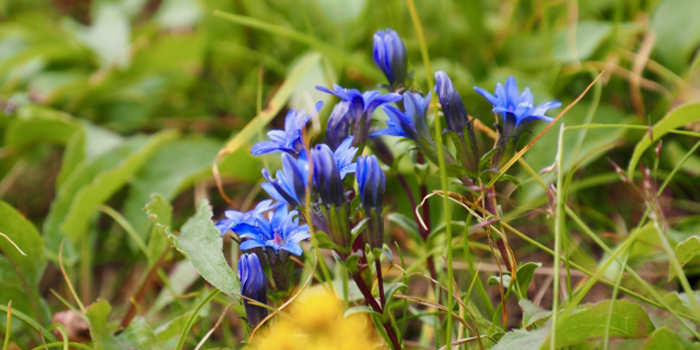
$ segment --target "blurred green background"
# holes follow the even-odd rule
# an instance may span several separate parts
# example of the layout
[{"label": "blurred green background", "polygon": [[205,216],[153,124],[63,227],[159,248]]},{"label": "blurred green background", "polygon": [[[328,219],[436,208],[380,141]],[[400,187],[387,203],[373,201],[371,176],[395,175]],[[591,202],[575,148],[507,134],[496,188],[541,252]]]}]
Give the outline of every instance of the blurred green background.
[{"label": "blurred green background", "polygon": [[[79,248],[70,244],[70,238],[89,237],[95,276],[87,287],[94,295],[117,299],[119,281],[129,278],[127,271],[110,281],[98,274],[108,263],[130,268],[140,263],[139,240],[148,241],[150,222],[141,209],[156,191],[175,204],[175,222],[191,214],[195,198],[211,197],[218,216],[226,205],[216,191],[210,170],[218,151],[266,106],[284,83],[292,88],[271,124],[278,128],[287,109],[321,99],[327,103],[320,115],[328,116],[333,101],[313,88],[336,82],[345,87],[374,88],[384,80],[371,58],[373,32],[390,26],[404,38],[417,87],[428,88],[414,30],[405,1],[331,0],[18,0],[0,0],[0,197],[25,215],[42,232],[49,268],[56,272],[57,251],[63,237],[69,237],[63,256],[70,266],[80,260]],[[490,128],[494,121],[489,104],[472,90],[473,85],[491,89],[512,74],[521,87],[531,86],[537,104],[550,100],[573,101],[603,68],[603,84],[593,89],[563,119],[567,125],[590,123],[621,123],[645,125],[656,122],[677,105],[700,100],[700,0],[584,0],[578,1],[512,0],[416,1],[434,70],[445,70],[452,77],[469,111]],[[606,158],[625,167],[643,131],[608,129],[574,133],[567,141],[567,166],[583,161],[587,166],[576,174],[575,181],[598,185],[618,181]],[[256,198],[262,160],[249,156],[249,143],[219,161],[225,191],[234,201],[234,207],[247,206]],[[615,188],[589,192],[577,199],[587,206],[586,213],[603,227],[614,227],[613,214],[628,217],[640,208],[629,205],[629,195],[614,197]],[[700,200],[700,157],[696,154],[686,162],[671,189],[677,207]],[[522,170],[521,184],[503,205],[509,209],[519,206],[513,217],[547,203],[544,191]],[[552,164],[556,153],[556,133],[550,132],[524,157],[536,172]],[[660,171],[669,171],[694,143],[691,137],[676,136],[664,141]],[[63,290],[56,276],[35,281],[41,295],[50,297],[49,288]],[[134,231],[126,232],[108,216],[110,207],[122,215]],[[16,306],[27,313],[32,308],[17,289]],[[394,199],[396,211],[410,211],[399,197]],[[10,292],[0,294],[0,304],[8,303]],[[51,308],[46,306],[43,317],[49,317]],[[698,123],[685,128],[699,131]],[[493,142],[482,135],[483,145]],[[7,284],[19,283],[9,276]],[[386,119],[378,111],[376,120]],[[398,170],[412,172],[407,165]]]}]

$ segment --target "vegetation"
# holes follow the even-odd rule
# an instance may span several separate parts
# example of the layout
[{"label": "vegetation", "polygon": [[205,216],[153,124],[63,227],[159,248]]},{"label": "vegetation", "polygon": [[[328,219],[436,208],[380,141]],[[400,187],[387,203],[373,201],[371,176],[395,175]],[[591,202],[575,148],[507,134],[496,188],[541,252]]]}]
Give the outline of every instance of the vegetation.
[{"label": "vegetation", "polygon": [[700,157],[700,4],[697,0],[466,1],[208,0],[10,0],[0,3],[0,312],[1,349],[365,349],[695,349],[699,347]]}]

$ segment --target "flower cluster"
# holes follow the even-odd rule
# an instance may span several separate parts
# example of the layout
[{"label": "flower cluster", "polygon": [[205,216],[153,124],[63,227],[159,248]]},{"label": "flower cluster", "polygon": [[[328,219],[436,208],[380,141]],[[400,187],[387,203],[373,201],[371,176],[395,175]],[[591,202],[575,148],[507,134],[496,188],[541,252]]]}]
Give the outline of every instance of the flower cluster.
[{"label": "flower cluster", "polygon": [[[528,123],[537,120],[552,122],[544,113],[550,108],[560,107],[560,102],[549,102],[535,107],[529,88],[520,95],[514,78],[509,77],[504,87],[499,82],[494,95],[481,88],[474,88],[494,105],[493,111],[501,116],[501,123],[497,126],[500,136],[496,150],[482,153],[479,149],[473,120],[469,115],[462,99],[449,76],[443,70],[435,73],[436,84],[423,93],[411,83],[406,47],[395,31],[389,29],[375,33],[373,59],[387,79],[386,92],[375,90],[365,91],[333,85],[332,89],[321,87],[316,88],[339,99],[330,112],[324,142],[305,139],[304,129],[315,113],[310,114],[303,110],[291,110],[286,114],[284,130],[272,130],[267,133],[269,139],[255,144],[250,152],[257,156],[281,152],[281,168],[273,174],[267,168],[261,171],[266,182],[260,186],[271,198],[259,202],[254,209],[244,212],[229,210],[217,225],[222,234],[233,232],[245,253],[238,262],[243,296],[266,304],[271,290],[287,296],[295,280],[295,266],[289,256],[304,257],[301,243],[315,235],[320,248],[334,249],[338,258],[349,260],[355,254],[365,261],[376,258],[384,245],[384,220],[386,176],[379,161],[392,168],[395,158],[390,149],[382,140],[383,136],[400,137],[412,144],[413,150],[436,165],[445,162],[456,178],[466,185],[473,185],[516,149],[518,137]],[[429,116],[433,92],[439,101],[446,126],[445,130],[433,130]],[[248,323],[255,327],[267,314],[266,309],[245,302]],[[454,147],[444,149],[444,159],[439,159],[438,145],[432,136],[438,131],[452,142]],[[372,117],[380,109],[388,118],[385,128],[373,128]],[[365,296],[376,312],[382,312],[383,305],[377,306],[370,294]],[[381,274],[380,261],[375,259],[377,275]],[[379,277],[379,291],[383,294],[383,283]],[[323,112],[319,101],[314,112]],[[472,190],[477,186],[467,186]]]}]

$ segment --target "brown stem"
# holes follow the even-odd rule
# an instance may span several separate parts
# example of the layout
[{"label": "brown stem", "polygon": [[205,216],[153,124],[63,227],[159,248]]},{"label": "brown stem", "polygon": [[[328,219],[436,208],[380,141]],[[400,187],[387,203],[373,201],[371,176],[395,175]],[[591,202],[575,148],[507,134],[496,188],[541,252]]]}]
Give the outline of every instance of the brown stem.
[{"label": "brown stem", "polygon": [[379,293],[380,297],[380,302],[383,310],[386,306],[386,297],[384,293],[384,289],[382,271],[381,262],[378,256],[375,260],[375,267],[377,271],[377,277]]},{"label": "brown stem", "polygon": [[[356,272],[358,273],[353,274],[353,278],[361,292],[372,309],[378,313],[383,314],[383,310],[379,305],[376,300],[372,295],[371,292],[365,283],[360,274],[360,272]],[[385,322],[383,325],[387,334],[390,339],[395,350],[402,350],[396,334],[393,328],[389,322]]]}]

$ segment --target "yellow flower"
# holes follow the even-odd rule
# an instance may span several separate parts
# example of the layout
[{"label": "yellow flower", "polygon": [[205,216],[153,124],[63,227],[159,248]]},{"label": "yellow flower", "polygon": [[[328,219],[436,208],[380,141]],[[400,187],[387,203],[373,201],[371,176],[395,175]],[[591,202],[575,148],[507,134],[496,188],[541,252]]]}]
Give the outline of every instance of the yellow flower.
[{"label": "yellow flower", "polygon": [[276,317],[276,322],[270,326],[254,339],[250,349],[263,350],[359,350],[380,348],[382,344],[374,332],[371,320],[366,314],[355,314],[345,317],[342,302],[335,296],[322,291],[317,293],[309,293],[301,296],[302,301],[296,303],[291,306],[290,317]]}]

